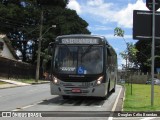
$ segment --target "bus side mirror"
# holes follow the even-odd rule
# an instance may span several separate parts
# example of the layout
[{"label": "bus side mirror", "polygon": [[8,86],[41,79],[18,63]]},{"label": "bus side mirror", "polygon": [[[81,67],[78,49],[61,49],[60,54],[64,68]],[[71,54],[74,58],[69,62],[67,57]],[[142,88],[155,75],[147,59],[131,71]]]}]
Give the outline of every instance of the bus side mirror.
[{"label": "bus side mirror", "polygon": [[56,43],[52,42],[50,43],[49,44],[48,49],[48,53],[51,54],[53,53],[53,51],[55,44]]}]

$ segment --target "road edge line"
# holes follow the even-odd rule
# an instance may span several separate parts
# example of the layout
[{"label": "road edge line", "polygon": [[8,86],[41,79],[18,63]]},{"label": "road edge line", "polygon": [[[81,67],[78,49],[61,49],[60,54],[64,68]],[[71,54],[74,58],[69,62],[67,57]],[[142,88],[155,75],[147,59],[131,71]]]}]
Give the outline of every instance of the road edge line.
[{"label": "road edge line", "polygon": [[123,111],[124,102],[126,97],[126,87],[124,86],[122,86],[124,90],[124,94],[123,97],[124,95],[123,100],[122,107],[121,111]]},{"label": "road edge line", "polygon": [[[114,112],[116,108],[120,95],[122,90],[122,85],[121,87],[117,97],[115,102],[112,108],[111,112]],[[111,114],[108,119],[108,120],[112,120],[113,118],[113,113],[111,113]]]},{"label": "road edge line", "polygon": [[111,111],[115,111],[119,98],[122,90],[122,85],[121,88],[115,102]]}]

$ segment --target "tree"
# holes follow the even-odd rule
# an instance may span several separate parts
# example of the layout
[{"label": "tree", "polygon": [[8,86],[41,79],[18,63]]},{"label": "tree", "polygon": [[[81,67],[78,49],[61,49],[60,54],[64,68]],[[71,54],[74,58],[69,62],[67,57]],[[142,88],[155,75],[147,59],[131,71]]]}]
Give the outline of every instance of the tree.
[{"label": "tree", "polygon": [[123,38],[124,40],[124,29],[123,31],[120,27],[116,27],[114,30],[114,36],[118,36]]},{"label": "tree", "polygon": [[135,46],[135,45],[132,44],[134,43],[127,43],[124,37],[124,32],[125,34],[124,29],[123,31],[120,27],[116,27],[114,30],[114,36],[117,36],[122,37],[125,42],[127,47],[126,50],[120,53],[121,57],[126,60],[126,68],[124,69],[129,69],[130,67],[130,69],[134,67],[136,66],[134,65],[138,65],[134,63],[138,63],[136,61],[136,55],[138,51]]},{"label": "tree", "polygon": [[[143,72],[150,72],[151,68],[151,40],[149,41],[143,40],[145,41],[141,40],[139,41],[135,44],[135,45],[139,52],[137,52],[137,62],[140,67],[140,70]],[[155,69],[158,68],[160,68],[160,61],[159,63],[160,59],[160,43],[157,39],[155,42],[156,47],[155,45]]]},{"label": "tree", "polygon": [[56,6],[60,6],[64,8],[65,8],[68,3],[68,0],[36,0],[36,1],[38,5],[38,6],[42,7],[46,7],[51,6],[51,7]]},{"label": "tree", "polygon": [[[1,0],[0,7],[0,13],[2,17],[0,17],[0,32],[3,33],[7,34],[7,35],[11,40],[12,44],[16,50],[22,51],[21,52],[23,57],[23,61],[25,62],[29,62],[33,64],[35,64],[37,56],[38,43],[40,39],[39,38],[39,30],[41,23],[40,19],[41,13],[42,10],[43,12],[43,26],[41,31],[42,35],[42,39],[41,60],[40,62],[42,66],[42,61],[48,61],[47,56],[48,56],[45,51],[51,41],[52,43],[56,37],[56,36],[60,35],[69,34],[90,34],[90,31],[87,29],[88,23],[77,15],[76,11],[66,8],[68,1],[69,0],[15,0],[5,1]],[[56,25],[56,29],[49,29],[52,25]],[[47,29],[48,31],[46,32]]]},{"label": "tree", "polygon": [[138,67],[137,62],[137,56],[136,55],[138,51],[133,43],[127,43],[127,47],[125,51],[122,51],[120,54],[123,59],[128,60],[128,63],[126,60],[127,67],[126,65],[127,69],[133,69]]},{"label": "tree", "polygon": [[[36,60],[36,57],[37,53],[36,53],[38,46],[37,47],[38,42],[37,40],[39,37],[40,14],[40,9],[43,8],[44,14],[43,26],[42,35],[49,28],[53,25],[57,25],[56,29],[50,29],[47,33],[43,35],[42,46],[42,53],[47,48],[49,43],[54,41],[55,37],[59,35],[68,34],[90,34],[90,33],[87,28],[88,25],[89,24],[77,15],[76,11],[66,8],[68,1],[69,0],[12,0],[4,1],[6,0],[1,0],[0,3],[0,33],[2,33],[7,34],[7,35],[11,40],[13,46],[23,54],[23,61],[25,62],[29,62],[33,64],[35,64]],[[7,6],[6,3],[4,2],[7,2]]]}]

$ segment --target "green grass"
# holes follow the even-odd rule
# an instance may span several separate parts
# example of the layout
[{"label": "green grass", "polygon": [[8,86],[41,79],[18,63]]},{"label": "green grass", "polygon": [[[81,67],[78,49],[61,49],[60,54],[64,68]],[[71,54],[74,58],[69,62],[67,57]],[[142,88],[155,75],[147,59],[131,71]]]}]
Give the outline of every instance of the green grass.
[{"label": "green grass", "polygon": [[15,80],[20,82],[29,83],[30,84],[35,82],[35,80],[33,79],[17,79],[19,80]]},{"label": "green grass", "polygon": [[160,85],[155,85],[154,88],[154,104],[155,105],[151,106],[151,85],[139,84],[132,84],[132,96],[131,93],[131,85],[125,84],[126,92],[126,93],[123,109],[125,111],[160,111]]},{"label": "green grass", "polygon": [[4,82],[0,81],[0,85],[7,84]]},{"label": "green grass", "polygon": [[[27,83],[31,84],[36,83],[35,80],[36,79],[19,79],[14,81],[24,82],[22,83]],[[48,80],[38,80],[38,83],[45,82]]]}]

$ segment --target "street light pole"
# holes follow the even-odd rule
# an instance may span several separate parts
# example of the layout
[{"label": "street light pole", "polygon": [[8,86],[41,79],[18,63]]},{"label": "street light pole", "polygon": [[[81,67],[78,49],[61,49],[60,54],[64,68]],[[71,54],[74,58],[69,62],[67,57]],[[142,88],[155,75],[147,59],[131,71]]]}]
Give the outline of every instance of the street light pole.
[{"label": "street light pole", "polygon": [[38,51],[37,60],[36,73],[36,78],[35,82],[38,82],[39,78],[39,74],[40,62],[40,58],[41,46],[42,36],[43,22],[43,10],[41,10],[41,14],[40,25],[40,30],[38,42]]},{"label": "street light pole", "polygon": [[42,34],[43,24],[43,10],[41,10],[41,14],[40,25],[40,31],[38,41],[38,52],[37,59],[36,72],[36,77],[35,82],[38,82],[39,78],[39,74],[40,64],[40,60],[41,48],[41,44],[43,35],[47,33],[51,28],[56,28],[56,25],[53,25],[46,30],[47,31]]},{"label": "street light pole", "polygon": [[154,79],[153,81],[154,77],[154,67],[155,53],[155,0],[153,0],[153,4],[152,5],[153,9],[152,14],[152,53],[151,51],[152,55],[152,65],[151,72],[152,76],[151,89],[151,106],[155,105],[154,104]]}]

